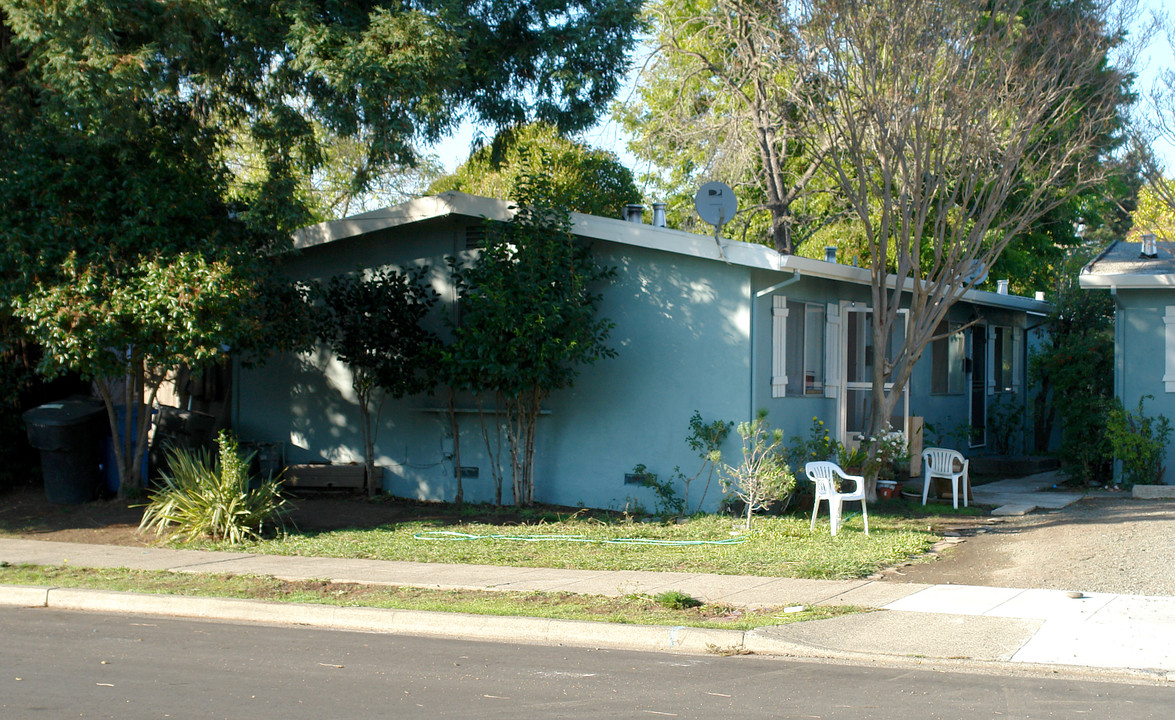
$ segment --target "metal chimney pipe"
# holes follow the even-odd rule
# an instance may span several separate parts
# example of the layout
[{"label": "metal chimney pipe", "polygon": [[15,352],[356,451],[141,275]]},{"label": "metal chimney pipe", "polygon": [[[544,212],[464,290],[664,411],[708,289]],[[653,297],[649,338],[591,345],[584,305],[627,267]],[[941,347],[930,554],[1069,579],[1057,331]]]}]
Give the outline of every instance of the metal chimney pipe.
[{"label": "metal chimney pipe", "polygon": [[836,252],[837,248],[834,246],[826,246],[824,249],[824,258],[825,262],[832,263],[836,263]]},{"label": "metal chimney pipe", "polygon": [[625,220],[639,224],[643,222],[642,221],[644,206],[640,204],[627,204],[625,210]]},{"label": "metal chimney pipe", "polygon": [[662,202],[654,202],[652,206],[653,208],[653,226],[658,227],[666,227],[666,203]]},{"label": "metal chimney pipe", "polygon": [[1153,258],[1157,257],[1156,237],[1155,233],[1146,233],[1141,236],[1141,256],[1149,258]]},{"label": "metal chimney pipe", "polygon": [[997,281],[997,293],[1003,295],[1009,295],[1009,279],[1001,279]]}]

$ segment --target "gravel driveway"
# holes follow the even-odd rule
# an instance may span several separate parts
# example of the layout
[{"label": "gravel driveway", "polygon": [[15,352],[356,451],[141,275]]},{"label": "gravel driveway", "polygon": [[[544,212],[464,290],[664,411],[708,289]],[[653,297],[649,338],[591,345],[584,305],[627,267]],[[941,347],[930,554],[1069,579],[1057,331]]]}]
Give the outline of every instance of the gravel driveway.
[{"label": "gravel driveway", "polygon": [[1150,595],[1175,596],[1175,501],[1137,500],[1117,497],[1110,499],[1084,499],[1062,510],[1041,512],[1015,518],[986,518],[979,525],[959,531],[964,540],[943,552],[936,561],[903,567],[885,574],[887,581],[984,585],[1019,588],[1040,588]]}]

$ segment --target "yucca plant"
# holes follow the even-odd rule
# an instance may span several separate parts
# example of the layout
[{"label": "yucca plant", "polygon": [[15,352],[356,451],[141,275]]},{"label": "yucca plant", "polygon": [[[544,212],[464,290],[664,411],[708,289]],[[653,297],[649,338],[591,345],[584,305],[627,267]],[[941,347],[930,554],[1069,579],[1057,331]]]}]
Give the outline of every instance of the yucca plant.
[{"label": "yucca plant", "polygon": [[139,527],[140,531],[154,530],[159,535],[169,533],[169,539],[180,539],[186,542],[201,538],[208,538],[236,543],[259,538],[266,522],[272,522],[284,528],[284,517],[288,510],[288,502],[281,495],[278,480],[272,477],[262,479],[255,488],[250,488],[249,466],[253,455],[242,456],[232,435],[222,430],[218,435],[219,458],[206,451],[171,448],[166,453],[168,471],[161,474],[162,487],[151,493]]}]

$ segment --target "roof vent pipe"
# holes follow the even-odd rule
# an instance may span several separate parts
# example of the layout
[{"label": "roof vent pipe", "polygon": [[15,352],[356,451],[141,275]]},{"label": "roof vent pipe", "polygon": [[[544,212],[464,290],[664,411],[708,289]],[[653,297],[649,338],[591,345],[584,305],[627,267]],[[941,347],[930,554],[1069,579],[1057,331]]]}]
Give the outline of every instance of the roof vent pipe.
[{"label": "roof vent pipe", "polygon": [[627,204],[625,207],[625,220],[639,224],[642,222],[644,206],[640,204]]},{"label": "roof vent pipe", "polygon": [[666,203],[662,202],[654,202],[652,206],[653,208],[653,226],[658,227],[666,227]]},{"label": "roof vent pipe", "polygon": [[997,281],[997,293],[1003,295],[1009,295],[1009,279],[1001,279]]},{"label": "roof vent pipe", "polygon": [[836,246],[826,246],[824,249],[824,258],[825,262],[832,263],[836,263]]},{"label": "roof vent pipe", "polygon": [[1042,291],[1035,291],[1035,300],[1041,302],[1045,301],[1045,293]]},{"label": "roof vent pipe", "polygon": [[1146,233],[1141,236],[1142,245],[1141,246],[1141,256],[1148,258],[1156,258],[1157,254],[1156,237],[1154,233]]}]

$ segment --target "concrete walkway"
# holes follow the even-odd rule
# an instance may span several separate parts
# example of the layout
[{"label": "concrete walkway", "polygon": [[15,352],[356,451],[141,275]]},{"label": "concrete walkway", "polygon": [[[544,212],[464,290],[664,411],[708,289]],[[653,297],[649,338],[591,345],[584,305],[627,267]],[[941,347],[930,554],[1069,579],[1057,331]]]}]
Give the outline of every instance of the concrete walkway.
[{"label": "concrete walkway", "polygon": [[610,596],[678,590],[703,600],[751,608],[808,605],[852,605],[881,611],[743,631],[634,626],[603,623],[269,603],[257,601],[190,598],[100,591],[0,586],[0,604],[210,618],[234,621],[312,624],[320,627],[505,641],[697,652],[742,651],[798,657],[897,662],[941,661],[1002,663],[1004,668],[1098,669],[1099,676],[1118,674],[1131,679],[1175,679],[1175,598],[1090,594],[1076,598],[1063,591],[891,583],[865,580],[831,581],[681,573],[591,571],[274,556],[49,542],[0,538],[0,561],[8,563],[267,575],[289,580],[328,579],[332,581],[456,589],[570,592]]},{"label": "concrete walkway", "polygon": [[[1112,493],[1101,489],[1084,493],[1052,490],[1064,480],[1064,475],[1059,471],[1050,471],[1022,477],[1007,479],[985,484],[972,486],[972,498],[969,502],[973,505],[994,506],[993,516],[1025,515],[1037,509],[1055,510],[1068,506],[1085,497],[1122,497],[1121,493]],[[911,480],[904,485],[905,492],[916,492],[920,498],[923,486],[922,480]]]}]

